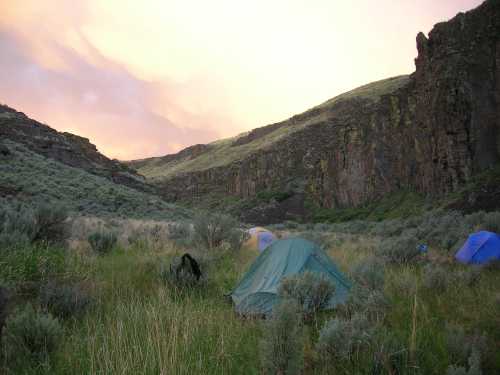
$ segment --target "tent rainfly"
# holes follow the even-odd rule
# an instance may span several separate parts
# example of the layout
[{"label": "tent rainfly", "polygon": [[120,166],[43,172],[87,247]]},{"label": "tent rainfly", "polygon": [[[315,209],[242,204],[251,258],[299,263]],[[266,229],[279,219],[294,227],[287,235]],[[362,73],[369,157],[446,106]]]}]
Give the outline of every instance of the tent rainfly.
[{"label": "tent rainfly", "polygon": [[255,227],[248,230],[250,236],[248,240],[246,241],[245,246],[254,249],[259,250],[260,253],[267,248],[270,244],[276,240],[276,236],[268,230],[264,228],[259,227]]},{"label": "tent rainfly", "polygon": [[276,241],[260,254],[231,294],[237,312],[244,315],[269,315],[272,311],[273,307],[279,299],[278,294],[278,288],[283,278],[308,271],[320,273],[333,282],[336,288],[333,296],[326,308],[331,309],[347,300],[351,284],[322,249],[315,244],[307,240],[299,238],[289,239]]},{"label": "tent rainfly", "polygon": [[474,233],[470,235],[465,243],[460,250],[456,253],[455,257],[459,262],[469,264],[484,264],[495,260],[500,262],[500,236],[494,233],[486,231],[479,231],[481,232]]}]

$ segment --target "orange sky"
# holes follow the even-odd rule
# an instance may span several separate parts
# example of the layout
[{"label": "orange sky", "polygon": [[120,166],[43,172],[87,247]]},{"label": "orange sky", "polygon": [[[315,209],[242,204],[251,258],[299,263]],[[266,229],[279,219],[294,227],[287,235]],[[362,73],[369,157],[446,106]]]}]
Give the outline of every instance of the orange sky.
[{"label": "orange sky", "polygon": [[90,138],[102,152],[111,157],[126,159],[163,155],[196,143],[204,143],[285,119],[352,88],[376,80],[414,71],[415,37],[418,31],[428,32],[434,24],[480,4],[481,0],[354,0],[350,1],[324,0],[185,0],[181,1],[155,0],[134,1],[124,0],[0,0],[0,101],[58,129]]}]

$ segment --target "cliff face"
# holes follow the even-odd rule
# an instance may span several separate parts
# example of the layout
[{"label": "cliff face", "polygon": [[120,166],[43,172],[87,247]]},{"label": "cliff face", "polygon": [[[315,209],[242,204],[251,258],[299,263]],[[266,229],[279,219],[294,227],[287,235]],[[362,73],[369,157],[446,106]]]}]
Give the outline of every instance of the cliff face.
[{"label": "cliff face", "polygon": [[472,175],[493,165],[499,161],[500,97],[500,1],[486,1],[478,8],[465,14],[461,13],[449,22],[437,24],[430,33],[428,40],[421,32],[417,37],[418,56],[415,61],[417,70],[414,75],[416,104],[415,128],[419,131],[416,139],[424,157],[419,159],[420,171],[416,184],[420,191],[444,193],[456,190],[458,186],[469,180]]},{"label": "cliff face", "polygon": [[400,189],[410,189],[429,195],[440,195],[454,191],[478,173],[500,162],[500,0],[489,0],[470,12],[458,15],[448,22],[436,25],[427,38],[421,32],[417,37],[416,73],[374,83],[344,94],[289,120],[258,129],[237,138],[205,146],[197,156],[186,150],[179,154],[132,166],[155,181],[167,199],[201,199],[208,194],[227,194],[246,198],[264,190],[292,191],[303,197],[308,197],[318,205],[329,208],[358,206]]},{"label": "cliff face", "polygon": [[145,191],[154,190],[146,184],[144,178],[118,161],[109,159],[100,153],[95,146],[88,139],[68,133],[61,133],[47,126],[29,118],[25,114],[0,104],[0,141],[9,140],[24,145],[31,151],[69,166],[79,168],[96,175],[108,178],[114,182]]}]

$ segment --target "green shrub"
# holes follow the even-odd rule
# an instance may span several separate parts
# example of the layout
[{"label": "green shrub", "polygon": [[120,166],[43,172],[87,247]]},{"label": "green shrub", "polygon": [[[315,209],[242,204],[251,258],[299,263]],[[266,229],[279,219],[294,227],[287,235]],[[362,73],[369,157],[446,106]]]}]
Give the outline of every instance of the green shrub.
[{"label": "green shrub", "polygon": [[59,321],[50,315],[35,311],[31,305],[27,305],[22,309],[11,314],[7,319],[3,334],[2,340],[4,353],[7,366],[12,368],[45,362],[58,346],[62,333],[62,329]]},{"label": "green shrub", "polygon": [[402,374],[407,365],[407,353],[408,351],[403,341],[393,333],[383,327],[378,327],[372,341],[373,355],[373,367],[372,374]]},{"label": "green shrub", "polygon": [[270,319],[264,323],[264,335],[261,344],[261,360],[263,369],[266,374],[280,374],[287,375],[300,374],[303,367],[304,354],[303,350],[304,340],[304,333],[302,325],[302,319],[299,313],[300,309],[296,302],[292,300],[285,300],[276,306]]},{"label": "green shrub", "polygon": [[458,366],[450,365],[446,371],[446,375],[482,375],[483,373],[481,369],[481,360],[480,351],[474,350],[468,360],[469,367],[468,371],[464,366]]},{"label": "green shrub", "polygon": [[193,239],[196,246],[203,249],[211,250],[224,245],[228,246],[233,250],[239,250],[247,238],[247,233],[239,228],[239,223],[232,217],[224,214],[216,213],[202,213],[195,218],[194,223]]},{"label": "green shrub", "polygon": [[376,250],[376,254],[387,262],[398,264],[408,264],[416,260],[420,253],[417,247],[418,242],[415,236],[415,232],[411,230],[404,232],[400,237],[393,237],[383,240]]},{"label": "green shrub", "polygon": [[0,285],[0,337],[4,326],[6,317],[7,317],[7,310],[9,302],[9,293],[8,289],[4,286]]},{"label": "green shrub", "polygon": [[297,229],[298,227],[298,223],[294,221],[286,221],[283,223],[286,229]]},{"label": "green shrub", "polygon": [[461,213],[454,211],[444,213],[440,212],[431,213],[424,216],[422,222],[417,230],[417,236],[427,243],[449,251],[457,248],[465,241],[473,229],[466,221]]},{"label": "green shrub", "polygon": [[301,232],[299,235],[300,238],[303,238],[308,240],[316,244],[322,248],[322,249],[327,250],[330,246],[331,242],[330,241],[330,234],[324,232],[314,231],[310,230],[312,231]]},{"label": "green shrub", "polygon": [[101,229],[101,230],[93,233],[88,236],[88,241],[93,251],[101,255],[109,253],[117,244],[117,236],[112,232],[108,232]]},{"label": "green shrub", "polygon": [[35,241],[43,241],[49,243],[62,243],[66,237],[66,226],[65,222],[68,217],[68,212],[63,206],[43,204],[35,208],[34,213],[34,217],[36,225],[36,232],[34,238]]},{"label": "green shrub", "polygon": [[467,334],[462,326],[454,324],[447,324],[446,329],[446,345],[453,364],[465,365],[470,357],[474,354],[473,351],[478,351],[481,353],[486,352],[488,348],[488,340],[486,336],[478,333]]},{"label": "green shrub", "polygon": [[467,267],[459,270],[456,274],[457,281],[467,286],[473,286],[477,284],[481,278],[483,271],[482,266],[477,266],[467,265]]},{"label": "green shrub", "polygon": [[423,287],[430,291],[434,293],[441,293],[447,290],[449,286],[453,284],[456,280],[453,273],[448,269],[438,264],[432,264],[430,263],[425,265],[422,271],[422,283]]},{"label": "green shrub", "polygon": [[484,215],[483,222],[482,226],[481,224],[481,229],[499,234],[500,234],[500,212],[492,212]]},{"label": "green shrub", "polygon": [[34,216],[32,211],[27,209],[24,207],[19,205],[14,208],[3,208],[0,212],[0,246],[6,248],[20,246],[24,246],[30,243],[34,240],[37,230]]},{"label": "green shrub", "polygon": [[15,251],[8,251],[0,252],[0,261],[2,265],[0,268],[0,279],[8,284],[30,290],[36,287],[42,282],[59,277],[73,271],[68,269],[67,257],[67,253],[63,248],[49,246],[42,244],[36,244],[34,245],[26,245],[22,247],[18,247]]},{"label": "green shrub", "polygon": [[67,218],[67,214],[66,210],[59,206],[51,206],[43,204],[33,208],[18,205],[13,208],[4,208],[0,213],[0,246],[6,247],[21,246],[38,241],[53,244],[61,243],[64,241],[66,232],[65,222]]},{"label": "green shrub", "polygon": [[343,308],[350,315],[357,313],[363,313],[368,318],[373,321],[381,321],[385,316],[387,310],[390,306],[390,301],[384,292],[380,290],[371,290],[358,285],[356,285],[351,290],[347,301]]},{"label": "green shrub", "polygon": [[316,348],[322,360],[326,362],[334,361],[335,359],[350,360],[354,354],[370,346],[374,331],[371,324],[364,314],[357,313],[350,319],[346,319],[336,318],[326,322],[321,331]]},{"label": "green shrub", "polygon": [[180,222],[182,223],[177,223],[169,225],[168,238],[174,242],[177,246],[184,247],[188,247],[192,245],[193,239],[193,232],[192,228],[190,224],[185,222]]},{"label": "green shrub", "polygon": [[312,315],[326,306],[334,294],[335,290],[335,285],[327,278],[323,274],[307,271],[303,273],[284,278],[281,282],[278,289],[278,295],[283,299],[291,299],[295,300],[302,311],[305,317],[311,317]]},{"label": "green shrub", "polygon": [[90,294],[83,288],[81,284],[71,284],[52,281],[42,286],[39,294],[40,304],[44,310],[48,311],[59,318],[66,318],[77,317],[84,313],[91,301]]},{"label": "green shrub", "polygon": [[137,228],[131,231],[127,238],[128,245],[134,247],[143,251],[160,248],[165,241],[162,240],[167,239],[163,237],[164,230],[162,226],[158,225],[155,225],[151,227],[144,226],[144,227]]},{"label": "green shrub", "polygon": [[385,281],[385,267],[384,263],[375,256],[372,256],[367,258],[360,263],[355,266],[351,272],[353,279],[359,284],[364,287],[372,290],[379,289],[383,289]]}]

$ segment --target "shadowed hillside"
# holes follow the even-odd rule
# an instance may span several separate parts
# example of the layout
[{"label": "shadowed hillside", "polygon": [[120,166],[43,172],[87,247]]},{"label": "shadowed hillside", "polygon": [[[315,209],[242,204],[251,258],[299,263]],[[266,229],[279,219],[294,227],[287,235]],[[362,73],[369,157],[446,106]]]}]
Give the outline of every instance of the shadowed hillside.
[{"label": "shadowed hillside", "polygon": [[30,205],[44,203],[57,204],[78,215],[105,215],[133,217],[151,217],[167,219],[186,216],[186,210],[167,203],[161,198],[153,194],[154,190],[144,182],[144,178],[117,161],[108,159],[97,151],[96,147],[86,139],[67,133],[60,133],[49,127],[30,119],[23,114],[5,106],[0,106],[0,205],[11,205],[22,203]]}]

